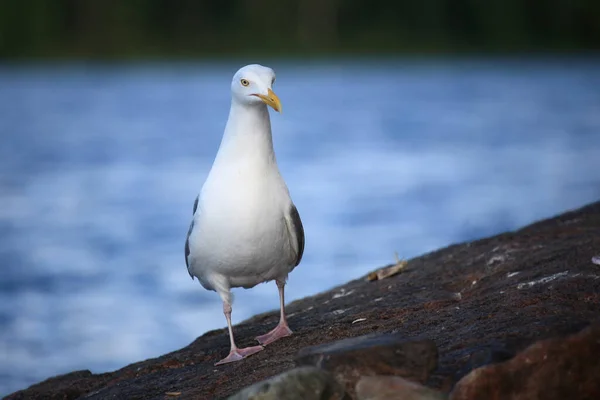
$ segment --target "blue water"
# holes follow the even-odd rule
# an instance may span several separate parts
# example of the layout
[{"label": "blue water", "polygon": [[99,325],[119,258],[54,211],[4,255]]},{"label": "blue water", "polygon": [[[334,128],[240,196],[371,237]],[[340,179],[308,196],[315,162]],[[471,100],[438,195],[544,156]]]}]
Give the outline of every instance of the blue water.
[{"label": "blue water", "polygon": [[[213,161],[228,112],[230,77],[243,62],[218,64],[90,65],[15,67],[0,67],[0,394],[6,394],[52,375],[87,368],[99,373],[183,347],[206,331],[225,326],[219,298],[190,279],[183,259],[183,245],[194,199]],[[304,221],[307,240],[303,263],[290,275],[288,301],[316,293],[356,277],[393,260],[395,250],[402,257],[411,257],[446,245],[508,230],[600,198],[600,59],[566,58],[535,60],[411,60],[298,64],[274,61],[268,64],[278,72],[275,89],[283,103],[283,114],[272,114],[275,145],[280,167]],[[246,290],[235,290],[234,322],[278,306],[277,290],[273,283]]]}]

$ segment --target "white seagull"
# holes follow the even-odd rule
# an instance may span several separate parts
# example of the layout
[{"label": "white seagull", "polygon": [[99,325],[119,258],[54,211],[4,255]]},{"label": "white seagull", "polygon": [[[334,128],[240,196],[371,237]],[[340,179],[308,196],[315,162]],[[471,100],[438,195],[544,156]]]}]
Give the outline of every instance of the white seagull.
[{"label": "white seagull", "polygon": [[255,339],[264,346],[292,333],[287,323],[284,308],[284,287],[289,273],[300,263],[304,249],[304,231],[298,212],[291,198],[286,184],[280,173],[274,152],[268,105],[280,113],[281,109],[280,100],[272,90],[276,73],[270,68],[254,64],[243,67],[234,75],[231,85],[232,98],[230,111],[221,143],[212,167],[193,208],[193,219],[190,225],[185,245],[185,256],[187,268],[191,278],[197,277],[204,289],[216,291],[223,301],[223,311],[227,320],[231,348],[228,356],[214,365],[240,360],[262,350],[262,345],[239,349],[235,344],[231,320],[232,302],[231,287],[251,288],[260,283],[275,280],[279,291],[280,303],[280,321],[274,329]]}]

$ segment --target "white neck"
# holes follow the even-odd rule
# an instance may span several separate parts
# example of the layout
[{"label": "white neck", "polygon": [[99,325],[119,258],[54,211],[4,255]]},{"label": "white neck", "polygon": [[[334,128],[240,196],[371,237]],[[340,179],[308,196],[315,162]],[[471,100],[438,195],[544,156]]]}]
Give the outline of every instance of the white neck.
[{"label": "white neck", "polygon": [[229,115],[223,136],[217,156],[217,161],[222,157],[227,158],[234,157],[238,159],[243,158],[249,158],[263,160],[268,163],[275,162],[271,128],[269,113],[266,105],[262,104],[255,104],[247,105],[232,101]]}]

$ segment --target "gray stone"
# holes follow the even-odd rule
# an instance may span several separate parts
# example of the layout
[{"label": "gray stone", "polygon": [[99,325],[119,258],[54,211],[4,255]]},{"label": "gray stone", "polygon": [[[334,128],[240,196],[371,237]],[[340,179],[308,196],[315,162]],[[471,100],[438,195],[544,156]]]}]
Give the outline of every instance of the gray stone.
[{"label": "gray stone", "polygon": [[302,349],[296,358],[297,365],[312,365],[332,372],[337,380],[344,384],[349,394],[353,395],[356,383],[362,376],[383,375],[389,375],[400,376],[423,383],[427,380],[429,375],[437,366],[438,352],[435,344],[432,340],[406,341],[404,336],[400,334],[384,334],[363,336],[339,341],[323,345],[315,346]]},{"label": "gray stone", "polygon": [[369,376],[367,377],[362,377],[358,382],[356,386],[356,394],[358,400],[443,400],[447,399],[447,395],[435,390],[426,387],[414,382],[409,381],[399,377],[393,376]]},{"label": "gray stone", "polygon": [[330,373],[314,367],[300,367],[283,373],[248,387],[228,398],[231,400],[349,400],[342,385],[336,381]]}]

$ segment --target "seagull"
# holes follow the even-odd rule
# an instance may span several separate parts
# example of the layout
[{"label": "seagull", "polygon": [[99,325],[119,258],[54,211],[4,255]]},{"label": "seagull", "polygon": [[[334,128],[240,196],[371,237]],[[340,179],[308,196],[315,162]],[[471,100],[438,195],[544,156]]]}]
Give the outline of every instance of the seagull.
[{"label": "seagull", "polygon": [[[205,289],[218,292],[223,304],[223,312],[227,321],[230,343],[229,355],[214,365],[237,361],[263,350],[263,346],[292,334],[287,322],[284,307],[284,288],[289,274],[300,262],[303,256],[305,239],[303,226],[297,209],[292,200],[287,186],[278,168],[274,151],[268,106],[281,113],[281,102],[272,89],[275,79],[275,72],[270,68],[256,64],[244,66],[234,74],[231,84],[231,107],[220,146],[211,169],[193,206],[193,218],[189,228],[185,245],[185,259],[188,271],[192,279],[196,278]],[[275,280],[278,289],[280,302],[280,321],[273,330],[256,338],[260,345],[240,349],[235,343],[231,320],[232,306],[232,295],[230,289],[236,287],[251,288],[261,283]]]}]

